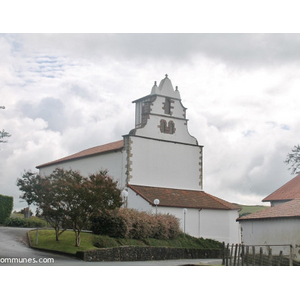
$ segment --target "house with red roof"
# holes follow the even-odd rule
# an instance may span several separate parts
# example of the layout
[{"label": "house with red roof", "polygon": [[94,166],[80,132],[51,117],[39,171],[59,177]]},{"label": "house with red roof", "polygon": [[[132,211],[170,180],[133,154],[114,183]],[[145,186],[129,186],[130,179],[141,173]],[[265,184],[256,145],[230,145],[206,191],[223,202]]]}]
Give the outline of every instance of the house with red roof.
[{"label": "house with red roof", "polygon": [[104,168],[118,182],[124,202],[125,207],[156,213],[169,213],[174,215],[180,220],[183,231],[193,236],[208,238],[231,243],[239,242],[239,227],[237,221],[239,207],[236,205],[204,192],[203,187],[203,146],[198,144],[197,139],[189,134],[187,123],[186,109],[183,105],[178,88],[174,89],[170,79],[166,75],[159,85],[155,82],[149,94],[134,101],[135,109],[135,126],[129,133],[124,135],[122,140],[84,150],[74,154],[37,166],[41,173],[50,174],[56,167],[79,170],[84,174],[93,173]]},{"label": "house with red roof", "polygon": [[[300,252],[298,248],[300,247],[300,175],[297,176],[263,199],[262,202],[270,202],[271,206],[263,210],[241,217],[236,220],[241,224],[242,235],[242,242],[247,245],[292,245],[293,249],[293,258],[300,261]],[[276,246],[276,252],[283,250],[288,251],[288,246]]]}]

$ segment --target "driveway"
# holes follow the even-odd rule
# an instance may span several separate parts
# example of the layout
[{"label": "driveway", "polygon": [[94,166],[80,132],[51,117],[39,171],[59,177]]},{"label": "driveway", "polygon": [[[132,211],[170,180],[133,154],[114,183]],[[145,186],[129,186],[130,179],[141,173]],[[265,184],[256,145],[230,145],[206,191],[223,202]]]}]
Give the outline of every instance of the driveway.
[{"label": "driveway", "polygon": [[134,262],[130,261],[124,262],[86,262],[72,256],[63,255],[45,251],[40,251],[29,247],[26,234],[31,229],[27,228],[0,227],[0,266],[68,266],[172,266],[195,265],[221,265],[221,259],[186,259],[178,260],[156,261],[142,261]]}]

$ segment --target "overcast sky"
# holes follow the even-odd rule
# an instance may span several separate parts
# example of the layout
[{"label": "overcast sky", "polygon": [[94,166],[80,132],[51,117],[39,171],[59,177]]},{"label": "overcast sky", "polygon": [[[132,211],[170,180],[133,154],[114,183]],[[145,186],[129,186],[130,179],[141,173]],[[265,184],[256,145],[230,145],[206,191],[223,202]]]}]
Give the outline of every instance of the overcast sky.
[{"label": "overcast sky", "polygon": [[35,170],[37,165],[66,156],[87,148],[119,140],[134,127],[134,105],[132,101],[149,94],[155,80],[159,83],[167,73],[174,86],[178,86],[184,106],[188,108],[187,113],[189,131],[204,148],[204,190],[227,201],[245,204],[261,204],[261,200],[293,177],[284,161],[288,153],[299,142],[300,120],[300,34],[151,34],[147,33],[131,34],[11,34],[0,34],[0,105],[7,108],[0,110],[0,130],[4,129],[12,135],[5,144],[1,143],[0,193],[13,196],[15,201],[14,209],[25,207],[25,203],[20,201],[16,180],[27,169]]}]

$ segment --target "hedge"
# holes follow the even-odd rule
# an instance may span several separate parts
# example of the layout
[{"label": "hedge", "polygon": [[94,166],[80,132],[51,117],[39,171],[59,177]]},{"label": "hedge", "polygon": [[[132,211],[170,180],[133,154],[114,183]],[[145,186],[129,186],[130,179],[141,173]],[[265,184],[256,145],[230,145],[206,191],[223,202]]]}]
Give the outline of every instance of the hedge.
[{"label": "hedge", "polygon": [[32,217],[28,219],[17,217],[13,217],[15,218],[7,218],[4,223],[5,226],[12,227],[22,227],[31,228],[42,227],[46,227],[47,223],[44,221],[34,217]]},{"label": "hedge", "polygon": [[142,212],[132,209],[120,209],[115,211],[103,213],[91,219],[91,229],[95,234],[106,235],[117,238],[144,239],[148,238],[165,239],[171,239],[177,237],[180,233],[179,221],[175,216],[168,214],[161,214],[155,215],[144,212]]},{"label": "hedge", "polygon": [[0,195],[0,224],[3,224],[7,218],[9,218],[12,212],[13,206],[13,197],[10,196]]}]

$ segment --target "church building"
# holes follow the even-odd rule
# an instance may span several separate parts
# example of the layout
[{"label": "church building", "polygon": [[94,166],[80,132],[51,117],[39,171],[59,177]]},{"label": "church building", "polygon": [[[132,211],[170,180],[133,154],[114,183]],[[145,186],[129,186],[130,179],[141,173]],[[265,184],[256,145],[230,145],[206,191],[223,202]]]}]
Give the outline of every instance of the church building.
[{"label": "church building", "polygon": [[127,134],[121,140],[87,149],[69,156],[37,166],[41,173],[49,174],[57,167],[68,169],[79,170],[84,175],[106,169],[110,175],[119,183],[125,207],[155,213],[167,213],[175,215],[181,222],[182,230],[186,233],[196,237],[210,238],[227,243],[239,243],[239,231],[237,221],[239,207],[236,205],[209,194],[203,191],[203,146],[199,145],[197,139],[189,134],[186,115],[186,109],[183,105],[177,86],[175,90],[167,74],[158,86],[155,81],[150,94],[134,101],[135,107],[135,127]]}]

